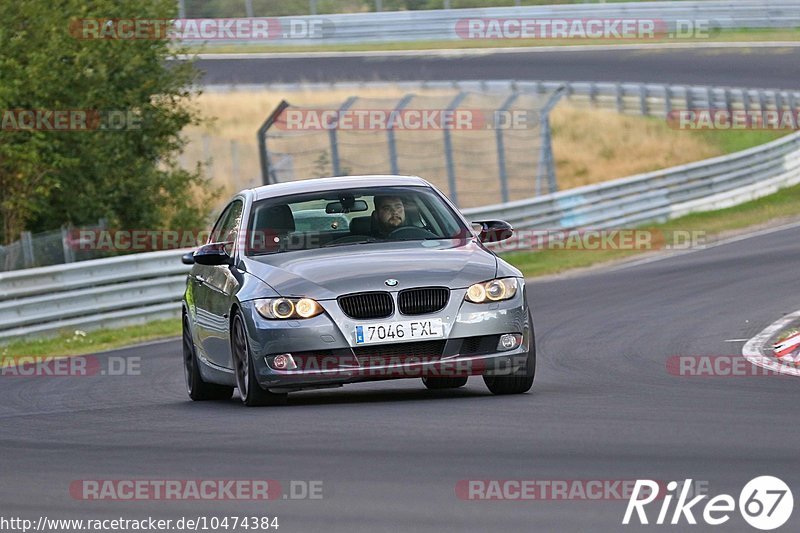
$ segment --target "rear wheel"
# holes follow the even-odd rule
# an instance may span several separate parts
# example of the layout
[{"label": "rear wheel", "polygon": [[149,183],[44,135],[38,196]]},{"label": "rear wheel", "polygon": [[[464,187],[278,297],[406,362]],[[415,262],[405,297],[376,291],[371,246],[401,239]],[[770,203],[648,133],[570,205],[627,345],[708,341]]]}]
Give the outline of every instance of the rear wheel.
[{"label": "rear wheel", "polygon": [[234,315],[232,329],[232,353],[237,385],[242,402],[247,406],[256,406],[279,405],[286,403],[288,394],[275,393],[265,390],[258,384],[253,361],[250,351],[243,319],[238,313]]},{"label": "rear wheel", "polygon": [[434,390],[456,388],[464,386],[468,380],[468,376],[464,376],[460,377],[423,377],[422,380],[423,384],[429,389]]},{"label": "rear wheel", "polygon": [[184,371],[188,394],[192,400],[196,401],[217,400],[228,400],[232,397],[233,391],[233,387],[209,383],[204,381],[199,371],[196,353],[193,339],[191,333],[188,316],[184,314],[182,322],[183,326],[183,349]]}]

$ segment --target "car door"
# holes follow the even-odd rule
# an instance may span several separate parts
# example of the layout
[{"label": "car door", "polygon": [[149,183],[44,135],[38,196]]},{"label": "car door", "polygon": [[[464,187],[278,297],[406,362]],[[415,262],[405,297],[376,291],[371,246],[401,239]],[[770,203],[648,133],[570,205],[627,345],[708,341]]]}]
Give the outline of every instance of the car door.
[{"label": "car door", "polygon": [[[195,275],[197,318],[199,343],[204,357],[212,363],[223,368],[232,368],[229,338],[229,317],[230,305],[240,284],[232,272],[232,267],[228,265],[211,266],[207,265],[196,265],[197,269],[192,271]],[[230,242],[229,251],[232,255],[241,223],[243,208],[243,201],[237,198],[228,205],[212,231],[209,242]]]}]

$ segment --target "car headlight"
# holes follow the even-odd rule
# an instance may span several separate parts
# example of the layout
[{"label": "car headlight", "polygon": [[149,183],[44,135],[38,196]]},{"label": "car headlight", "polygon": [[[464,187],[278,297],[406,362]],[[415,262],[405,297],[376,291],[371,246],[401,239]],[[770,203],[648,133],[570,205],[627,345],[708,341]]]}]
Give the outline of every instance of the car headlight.
[{"label": "car headlight", "polygon": [[261,316],[268,319],[297,319],[310,318],[321,314],[323,311],[322,307],[314,300],[309,298],[274,298],[272,299],[264,299],[256,301],[255,307]]},{"label": "car headlight", "polygon": [[465,298],[468,301],[475,303],[485,303],[506,300],[514,297],[518,288],[518,282],[516,278],[503,278],[475,284],[468,288]]}]

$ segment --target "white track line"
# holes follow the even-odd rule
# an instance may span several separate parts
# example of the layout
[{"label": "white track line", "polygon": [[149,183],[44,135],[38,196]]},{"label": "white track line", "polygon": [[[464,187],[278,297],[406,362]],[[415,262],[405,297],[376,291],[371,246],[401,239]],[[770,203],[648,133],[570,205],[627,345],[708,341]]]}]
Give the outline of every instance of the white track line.
[{"label": "white track line", "polygon": [[774,358],[768,357],[765,353],[766,344],[774,335],[794,321],[800,320],[800,310],[783,317],[766,328],[760,333],[748,341],[744,346],[742,350],[743,355],[754,365],[784,374],[800,377],[800,368],[790,367],[781,363]]},{"label": "white track line", "polygon": [[[272,59],[282,58],[287,59],[350,57],[384,57],[388,56],[407,57],[444,57],[477,56],[496,54],[569,52],[606,51],[620,51],[631,50],[636,51],[704,48],[709,49],[784,48],[800,48],[800,41],[770,41],[766,42],[701,42],[600,45],[574,45],[552,46],[511,47],[414,50],[356,51],[279,52],[210,53],[196,54],[195,58],[206,60]],[[177,59],[187,59],[193,55],[179,55]]]}]

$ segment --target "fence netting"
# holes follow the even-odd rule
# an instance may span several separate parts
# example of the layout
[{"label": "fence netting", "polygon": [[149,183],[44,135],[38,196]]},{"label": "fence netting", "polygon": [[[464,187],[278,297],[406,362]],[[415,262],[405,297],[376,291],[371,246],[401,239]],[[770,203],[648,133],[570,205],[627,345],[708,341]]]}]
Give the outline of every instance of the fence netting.
[{"label": "fence netting", "polygon": [[443,95],[407,95],[399,99],[353,97],[326,105],[303,106],[301,102],[290,102],[267,131],[266,142],[271,183],[340,175],[398,174],[421,176],[440,188],[461,207],[479,206],[525,198],[550,192],[543,173],[542,158],[552,156],[542,139],[550,135],[549,128],[542,126],[542,110],[553,93],[489,93],[456,92]]}]

